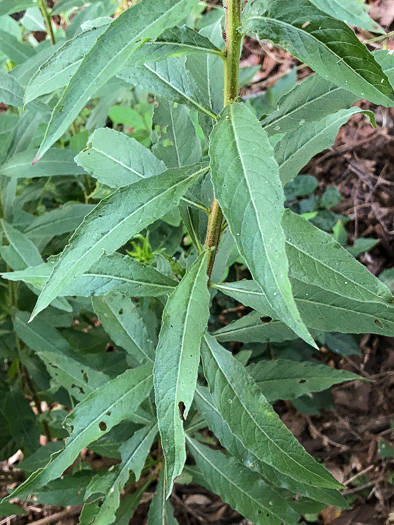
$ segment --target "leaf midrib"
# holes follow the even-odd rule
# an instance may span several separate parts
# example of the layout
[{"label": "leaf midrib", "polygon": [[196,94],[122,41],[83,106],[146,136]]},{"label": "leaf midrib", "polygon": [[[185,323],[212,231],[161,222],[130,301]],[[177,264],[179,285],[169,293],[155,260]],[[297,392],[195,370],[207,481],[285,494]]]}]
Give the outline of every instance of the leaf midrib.
[{"label": "leaf midrib", "polygon": [[358,76],[361,81],[365,82],[381,95],[388,97],[389,96],[381,91],[373,84],[372,84],[361,75],[346,62],[345,61],[345,57],[341,57],[330,48],[323,42],[310,33],[309,33],[302,28],[299,28],[281,20],[266,16],[253,16],[247,19],[248,21],[253,20],[267,20],[287,27],[293,31],[298,31],[303,34],[306,38],[310,38],[316,42],[317,44],[322,46],[331,54],[335,57],[339,59],[337,63],[342,62],[350,71]]}]

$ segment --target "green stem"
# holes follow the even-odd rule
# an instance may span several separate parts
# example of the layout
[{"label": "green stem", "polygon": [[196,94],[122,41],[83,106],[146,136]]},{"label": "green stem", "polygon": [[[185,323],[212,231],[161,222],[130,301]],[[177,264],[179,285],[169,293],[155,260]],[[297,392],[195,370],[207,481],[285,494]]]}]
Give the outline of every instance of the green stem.
[{"label": "green stem", "polygon": [[38,5],[40,9],[44,19],[48,35],[49,35],[52,45],[56,45],[56,42],[53,30],[51,18],[47,7],[46,0],[39,0]]},{"label": "green stem", "polygon": [[[224,105],[228,105],[238,100],[238,81],[239,63],[242,40],[242,36],[238,29],[240,26],[241,0],[226,0],[226,45],[225,72],[225,82]],[[210,279],[218,248],[220,239],[223,214],[218,202],[214,197],[212,204],[208,224],[205,246],[209,250],[207,274]]]}]

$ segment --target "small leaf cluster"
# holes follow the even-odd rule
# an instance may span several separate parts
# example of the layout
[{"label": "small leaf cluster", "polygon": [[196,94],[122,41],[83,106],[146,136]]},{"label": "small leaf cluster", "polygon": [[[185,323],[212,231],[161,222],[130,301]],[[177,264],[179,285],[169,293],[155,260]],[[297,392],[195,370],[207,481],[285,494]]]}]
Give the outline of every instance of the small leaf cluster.
[{"label": "small leaf cluster", "polygon": [[[328,211],[338,203],[338,191],[331,187],[321,197],[313,196],[316,180],[299,173],[311,157],[332,145],[340,127],[354,115],[363,112],[374,126],[373,114],[353,105],[362,99],[393,108],[394,56],[384,49],[370,53],[347,24],[383,34],[356,0],[347,2],[316,0],[250,0],[241,7],[239,0],[227,0],[227,41],[223,39],[224,10],[219,7],[203,15],[206,6],[196,0],[140,0],[127,9],[126,2],[59,0],[50,14],[43,2],[31,0],[0,0],[0,101],[9,108],[0,115],[1,246],[0,319],[1,341],[0,460],[22,448],[24,457],[20,466],[27,478],[0,506],[0,512],[17,513],[7,500],[16,498],[63,506],[83,504],[80,525],[128,524],[147,489],[154,490],[147,525],[176,524],[169,498],[175,483],[200,483],[257,525],[296,524],[307,508],[317,512],[326,505],[347,508],[338,483],[323,465],[310,456],[281,421],[271,404],[278,399],[290,400],[303,411],[317,408],[306,402],[339,382],[357,379],[356,375],[320,363],[317,342],[345,356],[358,351],[352,334],[394,335],[394,300],[388,288],[353,257],[373,245],[346,247],[345,218]],[[260,97],[241,99],[236,92],[257,72],[255,68],[238,69],[240,45],[244,35],[280,45],[315,72],[299,84],[294,71]],[[222,302],[244,305],[246,315],[218,327],[217,310]],[[93,470],[79,455],[84,448],[113,460],[110,470]],[[45,29],[52,39],[38,43],[30,32]],[[52,26],[50,15],[62,15],[65,29]],[[216,449],[208,447],[207,427],[215,438]],[[9,15],[25,8],[19,23]],[[233,353],[233,342],[245,344],[240,352]],[[49,443],[40,447],[42,433]],[[238,280],[234,268],[247,278]]]}]

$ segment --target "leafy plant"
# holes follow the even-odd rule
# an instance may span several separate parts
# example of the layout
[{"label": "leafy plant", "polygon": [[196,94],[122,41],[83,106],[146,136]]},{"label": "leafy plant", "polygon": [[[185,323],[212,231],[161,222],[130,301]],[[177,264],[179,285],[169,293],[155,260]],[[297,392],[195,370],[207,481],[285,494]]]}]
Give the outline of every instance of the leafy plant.
[{"label": "leafy plant", "polygon": [[[220,7],[201,17],[204,7],[195,0],[142,0],[129,7],[112,0],[99,0],[81,9],[85,1],[59,0],[51,14],[63,14],[68,29],[54,28],[45,1],[0,1],[1,101],[9,106],[0,116],[1,246],[1,318],[2,394],[0,404],[2,460],[21,448],[25,457],[20,467],[28,478],[1,503],[0,511],[18,513],[8,500],[17,497],[55,505],[84,504],[80,524],[128,524],[145,490],[157,482],[147,524],[176,523],[169,501],[174,482],[203,484],[257,525],[296,524],[300,514],[314,514],[326,505],[348,507],[338,483],[326,469],[303,449],[275,412],[271,403],[278,399],[297,400],[358,376],[319,363],[316,341],[346,355],[355,349],[349,334],[372,333],[394,336],[394,301],[388,289],[341,246],[346,243],[336,215],[327,211],[339,201],[336,188],[328,189],[320,199],[296,200],[313,193],[315,180],[296,176],[311,157],[332,144],[340,126],[356,113],[364,112],[374,125],[373,115],[352,105],[361,98],[393,108],[394,56],[383,50],[371,54],[344,21],[382,33],[356,1],[348,2],[352,17],[339,3],[310,0],[249,0],[241,11],[241,0],[226,0],[225,41],[222,36],[223,11]],[[295,77],[260,100],[240,100],[239,87],[255,70],[238,74],[241,45],[245,35],[273,41],[307,64],[316,73],[294,86]],[[224,296],[249,308],[248,314],[220,328],[217,322],[217,307]],[[115,460],[111,469],[94,471],[79,458],[84,447]],[[29,31],[33,14],[45,25],[50,39],[38,44]],[[209,427],[221,449],[212,450],[202,429]],[[245,280],[233,279],[233,264],[243,264]],[[236,355],[227,344],[235,340],[249,345]],[[21,25],[7,15],[27,8]],[[48,444],[40,446],[40,434],[45,433]],[[267,346],[277,359],[268,359]],[[193,460],[185,466],[188,451]],[[61,477],[73,465],[72,474]]]}]

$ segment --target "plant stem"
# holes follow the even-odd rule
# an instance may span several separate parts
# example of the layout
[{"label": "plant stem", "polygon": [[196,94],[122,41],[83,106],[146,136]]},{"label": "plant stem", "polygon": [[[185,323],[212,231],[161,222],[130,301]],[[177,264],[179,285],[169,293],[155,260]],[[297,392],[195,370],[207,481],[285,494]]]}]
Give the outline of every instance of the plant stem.
[{"label": "plant stem", "polygon": [[[225,65],[225,82],[224,105],[228,105],[237,101],[239,92],[238,85],[239,61],[242,41],[242,36],[237,29],[241,24],[240,19],[241,5],[239,0],[226,0],[226,55],[224,63]],[[218,203],[214,197],[211,207],[211,211],[209,216],[205,247],[210,250],[208,258],[208,263],[207,274],[210,279],[212,272],[215,259],[218,249],[220,239],[223,214]]]},{"label": "plant stem", "polygon": [[48,35],[49,35],[52,45],[56,45],[56,42],[53,30],[51,18],[47,7],[46,0],[39,0],[38,4],[44,19]]}]

